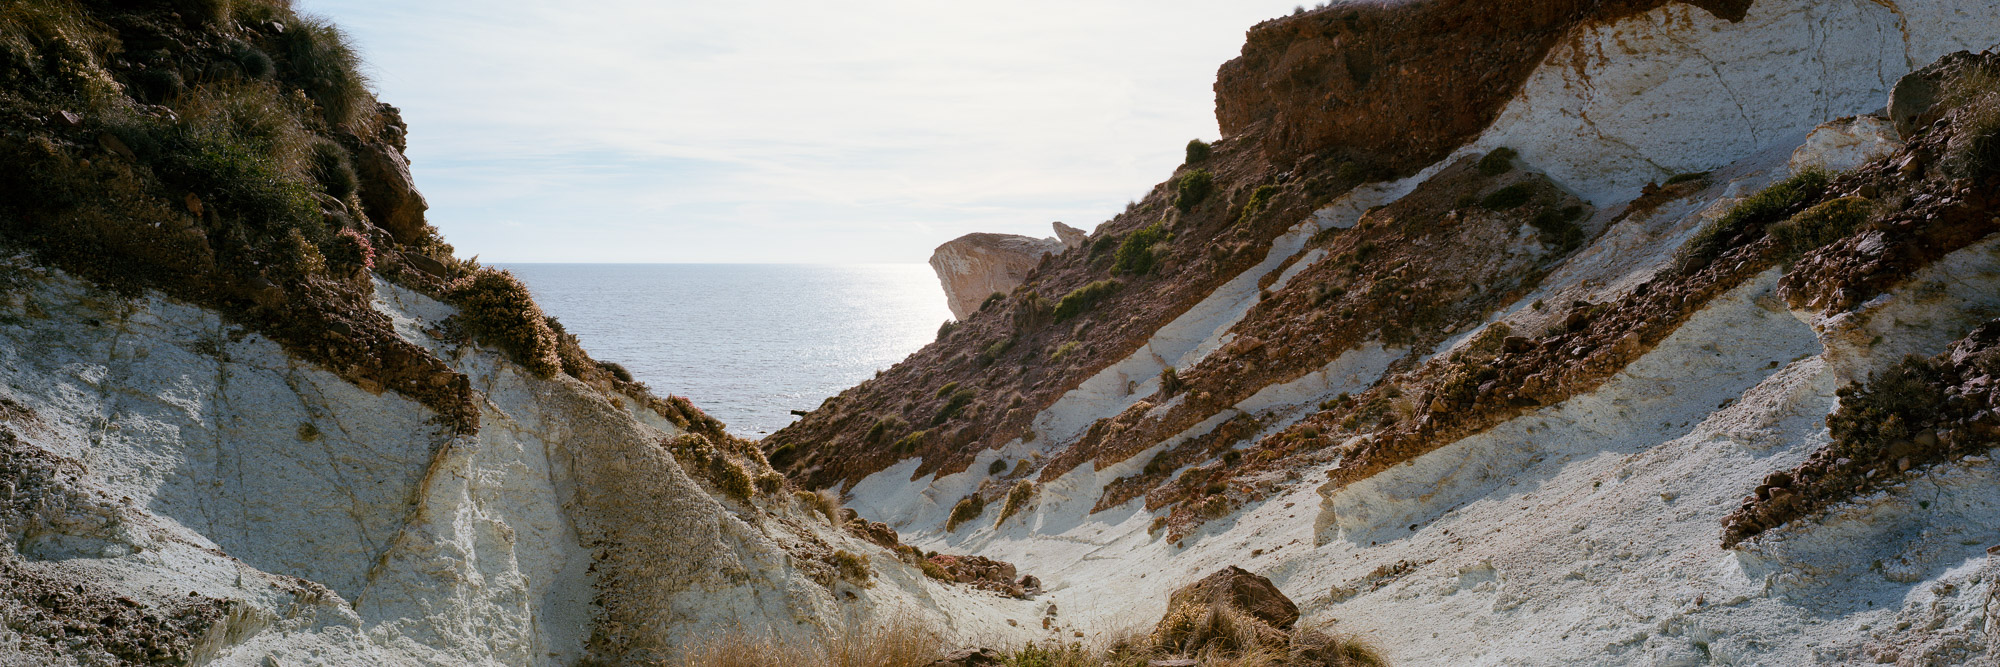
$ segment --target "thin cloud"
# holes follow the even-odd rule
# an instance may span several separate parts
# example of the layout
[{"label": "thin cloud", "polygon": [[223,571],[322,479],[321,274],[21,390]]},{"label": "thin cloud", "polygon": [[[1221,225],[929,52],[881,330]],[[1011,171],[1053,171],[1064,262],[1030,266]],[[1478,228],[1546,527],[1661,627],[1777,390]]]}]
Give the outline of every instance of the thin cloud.
[{"label": "thin cloud", "polygon": [[974,230],[1047,235],[1050,219],[1090,228],[1115,213],[1172,170],[1187,138],[1215,136],[1210,87],[1216,67],[1235,54],[1249,25],[1293,8],[1281,2],[1018,2],[999,7],[911,0],[817,3],[597,2],[305,0],[302,8],[333,18],[359,40],[383,95],[410,121],[412,169],[432,206],[430,216],[461,251],[496,261],[918,262],[943,241]]}]

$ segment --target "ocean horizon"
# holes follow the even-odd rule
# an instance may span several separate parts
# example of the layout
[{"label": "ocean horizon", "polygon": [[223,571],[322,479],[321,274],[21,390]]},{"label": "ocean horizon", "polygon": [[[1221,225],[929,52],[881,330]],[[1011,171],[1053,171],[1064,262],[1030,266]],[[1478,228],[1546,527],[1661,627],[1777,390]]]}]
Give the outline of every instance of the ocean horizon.
[{"label": "ocean horizon", "polygon": [[828,397],[869,378],[932,342],[941,323],[951,318],[941,285],[927,264],[492,263],[522,279],[547,314],[556,317],[596,359],[620,364],[659,394],[685,396],[741,437],[759,439],[797,419],[790,411],[815,409]]}]

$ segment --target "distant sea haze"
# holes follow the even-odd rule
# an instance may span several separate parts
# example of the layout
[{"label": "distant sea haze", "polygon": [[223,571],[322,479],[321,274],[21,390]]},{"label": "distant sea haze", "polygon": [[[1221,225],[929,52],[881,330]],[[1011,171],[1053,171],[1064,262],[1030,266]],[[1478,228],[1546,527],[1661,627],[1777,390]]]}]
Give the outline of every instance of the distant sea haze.
[{"label": "distant sea haze", "polygon": [[822,265],[683,264],[498,264],[524,281],[547,313],[556,317],[597,360],[620,363],[660,395],[684,395],[740,436],[759,439],[796,419],[789,411],[815,409],[822,401],[896,363],[933,340],[940,324],[951,317],[941,288],[931,268],[922,264]]}]

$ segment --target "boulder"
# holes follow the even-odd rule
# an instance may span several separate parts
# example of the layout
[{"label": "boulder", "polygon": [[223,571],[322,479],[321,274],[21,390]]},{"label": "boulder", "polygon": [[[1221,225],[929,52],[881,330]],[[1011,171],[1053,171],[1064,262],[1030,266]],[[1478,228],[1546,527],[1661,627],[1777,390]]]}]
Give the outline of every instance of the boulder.
[{"label": "boulder", "polygon": [[388,232],[400,243],[415,243],[426,237],[424,213],[429,206],[413,183],[406,159],[390,144],[378,140],[359,143],[358,149],[353,151],[353,164],[360,182],[359,193],[364,207],[371,221]]},{"label": "boulder", "polygon": [[1039,264],[1043,255],[1061,252],[1065,247],[1061,241],[1006,234],[974,233],[957,238],[938,247],[930,259],[930,264],[937,274],[946,293],[950,310],[957,319],[964,320],[979,309],[984,300],[994,293],[1008,293],[1023,282],[1027,274]]},{"label": "boulder", "polygon": [[1888,120],[1874,116],[1860,116],[1839,119],[1818,125],[1789,159],[1789,169],[1795,173],[1811,168],[1819,168],[1834,172],[1848,171],[1862,164],[1892,155],[1903,146],[1895,126]]},{"label": "boulder", "polygon": [[1067,249],[1079,249],[1088,243],[1088,233],[1083,230],[1069,226],[1057,220],[1053,226],[1059,240]]},{"label": "boulder", "polygon": [[1299,618],[1298,608],[1266,578],[1231,565],[1173,592],[1168,601],[1167,612],[1157,624],[1152,635],[1153,644],[1175,650],[1192,650],[1219,644],[1232,650],[1249,648],[1238,643],[1246,641],[1269,647],[1282,646],[1289,644],[1291,630]]}]

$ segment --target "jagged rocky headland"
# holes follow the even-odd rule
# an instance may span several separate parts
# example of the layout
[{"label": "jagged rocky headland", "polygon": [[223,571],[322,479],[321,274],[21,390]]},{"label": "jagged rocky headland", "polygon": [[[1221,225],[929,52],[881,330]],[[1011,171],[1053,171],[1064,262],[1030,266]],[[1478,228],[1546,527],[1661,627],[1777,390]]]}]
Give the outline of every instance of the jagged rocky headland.
[{"label": "jagged rocky headland", "polygon": [[732,437],[694,405],[593,359],[510,275],[454,256],[410,178],[400,113],[373,97],[338,29],[275,1],[86,2],[13,0],[0,8],[0,664],[721,664],[717,646],[771,657],[901,631],[903,654],[967,665],[1079,658],[1067,644],[1130,650],[1090,660],[1280,664],[1984,664],[2000,659],[2000,467],[2000,53],[2000,2],[1613,1],[1340,3],[1253,25],[1215,84],[1220,140],[1189,144],[1184,166],[1090,233],[1057,223],[1055,239],[977,235],[946,244],[932,260],[957,315],[935,342],[758,443]]}]

